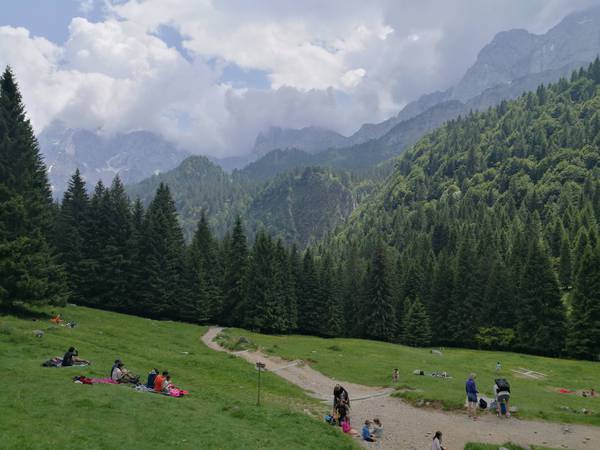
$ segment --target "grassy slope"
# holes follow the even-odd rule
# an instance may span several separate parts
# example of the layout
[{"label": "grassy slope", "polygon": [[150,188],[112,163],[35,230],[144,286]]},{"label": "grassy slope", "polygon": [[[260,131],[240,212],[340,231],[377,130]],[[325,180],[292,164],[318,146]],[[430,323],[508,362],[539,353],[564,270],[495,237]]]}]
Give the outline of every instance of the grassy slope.
[{"label": "grassy slope", "polygon": [[[391,381],[391,370],[397,366],[400,371],[400,383],[419,390],[405,392],[400,395],[410,400],[442,400],[446,408],[461,408],[465,399],[464,382],[470,372],[476,372],[480,393],[491,396],[496,362],[502,362],[501,375],[511,382],[512,404],[519,407],[518,417],[542,419],[554,421],[600,425],[600,397],[591,398],[557,393],[556,388],[581,389],[600,388],[600,363],[554,359],[514,353],[481,351],[461,349],[444,349],[441,357],[431,353],[429,349],[420,349],[380,342],[352,339],[324,339],[306,336],[270,336],[251,333],[244,330],[229,330],[231,336],[244,335],[266,350],[288,359],[301,359],[313,362],[313,367],[329,376],[346,381],[370,385],[388,385]],[[549,376],[542,381],[518,377],[510,369],[522,367],[545,373]],[[448,379],[412,375],[414,369],[429,371],[446,371],[454,378]],[[594,414],[586,415],[572,411],[585,408]],[[559,409],[565,405],[573,410]]]},{"label": "grassy slope", "polygon": [[[171,448],[356,448],[351,440],[323,422],[309,417],[302,410],[314,411],[318,418],[322,413],[319,405],[295,387],[268,373],[264,375],[263,407],[256,407],[256,372],[248,363],[206,348],[198,341],[204,330],[195,326],[170,322],[160,322],[78,307],[61,309],[64,318],[76,321],[80,325],[73,329],[52,326],[47,320],[40,322],[0,315],[0,370],[3,374],[2,412],[0,422],[2,448]],[[122,359],[131,370],[144,377],[153,366],[170,370],[176,384],[190,391],[191,395],[180,399],[138,392],[128,386],[75,384],[70,381],[77,373],[104,378],[117,357]],[[55,355],[60,355],[71,345],[77,346],[81,356],[92,360],[94,365],[84,368],[41,368],[41,362]],[[45,330],[45,337],[37,339],[30,333],[35,329]]]}]

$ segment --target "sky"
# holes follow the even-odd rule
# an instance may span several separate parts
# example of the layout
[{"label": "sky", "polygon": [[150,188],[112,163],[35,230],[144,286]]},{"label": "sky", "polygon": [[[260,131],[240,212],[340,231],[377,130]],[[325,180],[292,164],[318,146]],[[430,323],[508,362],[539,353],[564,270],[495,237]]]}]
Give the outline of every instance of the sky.
[{"label": "sky", "polygon": [[571,12],[597,4],[600,0],[252,0],[20,0],[3,2],[0,20],[0,66],[10,65],[16,74],[32,124],[38,133],[55,120],[107,134],[143,129],[157,132],[191,152],[218,157],[236,156],[250,152],[257,134],[271,126],[298,128],[313,126],[328,128],[349,136],[364,123],[377,123],[398,113],[406,103],[428,93],[453,86],[475,60],[478,52],[498,32],[521,27],[533,33],[544,33]]}]

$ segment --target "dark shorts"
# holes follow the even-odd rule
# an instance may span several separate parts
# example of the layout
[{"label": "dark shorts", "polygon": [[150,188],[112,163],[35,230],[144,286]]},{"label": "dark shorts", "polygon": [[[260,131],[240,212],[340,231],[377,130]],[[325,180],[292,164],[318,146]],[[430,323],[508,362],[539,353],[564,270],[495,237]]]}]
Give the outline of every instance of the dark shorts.
[{"label": "dark shorts", "polygon": [[506,394],[502,394],[504,395],[498,395],[498,400],[497,398],[498,403],[505,403],[509,401],[510,395]]},{"label": "dark shorts", "polygon": [[468,402],[473,403],[477,403],[478,399],[477,400],[477,395],[472,393],[468,393],[467,395],[468,399]]}]

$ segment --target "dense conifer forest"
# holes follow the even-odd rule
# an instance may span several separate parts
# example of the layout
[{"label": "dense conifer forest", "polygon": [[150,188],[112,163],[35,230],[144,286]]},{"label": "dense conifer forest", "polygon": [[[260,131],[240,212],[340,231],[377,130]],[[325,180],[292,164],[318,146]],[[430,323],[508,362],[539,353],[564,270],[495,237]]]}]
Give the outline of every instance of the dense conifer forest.
[{"label": "dense conifer forest", "polygon": [[132,202],[118,177],[108,187],[99,182],[90,194],[79,172],[74,173],[61,203],[53,206],[43,163],[12,73],[7,68],[0,82],[0,300],[5,308],[20,302],[69,302],[155,318],[240,326],[268,333],[303,333],[324,336],[352,336],[406,343],[413,346],[444,345],[516,350],[531,353],[598,359],[600,355],[600,252],[598,222],[600,215],[600,60],[572,76],[484,112],[454,120],[423,138],[395,162],[396,167],[383,186],[354,212],[346,226],[309,248],[291,246],[259,229],[250,243],[240,217],[222,239],[216,238],[203,211],[190,244],[186,243],[169,187],[160,183],[147,208],[138,200]]}]

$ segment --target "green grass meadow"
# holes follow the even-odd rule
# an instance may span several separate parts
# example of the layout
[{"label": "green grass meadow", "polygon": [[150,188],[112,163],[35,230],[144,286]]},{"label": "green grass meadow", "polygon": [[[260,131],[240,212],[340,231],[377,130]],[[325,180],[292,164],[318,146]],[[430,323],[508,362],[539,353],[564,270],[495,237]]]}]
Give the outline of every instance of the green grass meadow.
[{"label": "green grass meadow", "polygon": [[[256,370],[245,361],[206,348],[199,340],[205,329],[194,325],[156,321],[80,307],[57,308],[64,318],[79,323],[75,329],[51,325],[47,316],[41,321],[0,315],[0,369],[3,374],[2,412],[0,416],[0,448],[5,449],[201,449],[233,449],[358,448],[357,443],[322,421],[323,407],[296,387],[269,373],[263,375],[262,406],[256,407]],[[115,358],[121,358],[129,369],[144,378],[152,367],[169,370],[176,385],[191,392],[185,398],[172,398],[156,394],[138,392],[128,385],[83,385],[72,383],[73,376],[107,377]],[[82,358],[93,360],[91,367],[45,368],[40,364],[53,356],[61,356],[70,345],[77,347]],[[44,338],[35,338],[32,333],[36,328],[45,332]]]},{"label": "green grass meadow", "polygon": [[[465,399],[464,383],[470,372],[476,372],[479,391],[483,394],[492,397],[494,380],[497,376],[495,369],[497,360],[501,362],[502,368],[499,375],[508,379],[511,385],[511,406],[518,406],[517,417],[560,422],[600,425],[600,397],[586,398],[579,395],[557,393],[559,387],[574,390],[591,389],[600,390],[600,363],[549,358],[514,353],[442,348],[442,357],[432,353],[430,349],[413,348],[389,343],[354,339],[328,339],[306,336],[268,336],[237,329],[228,329],[227,333],[234,343],[239,336],[244,336],[267,353],[275,354],[290,360],[300,359],[310,362],[314,368],[334,378],[351,382],[376,386],[391,386],[391,374],[394,367],[399,368],[400,375],[398,395],[412,402],[422,399],[426,401],[439,401],[445,409],[462,409]],[[546,374],[546,379],[536,380],[517,375],[511,369],[525,368]],[[415,368],[426,372],[445,371],[454,378],[446,379],[437,377],[412,375]]]}]

